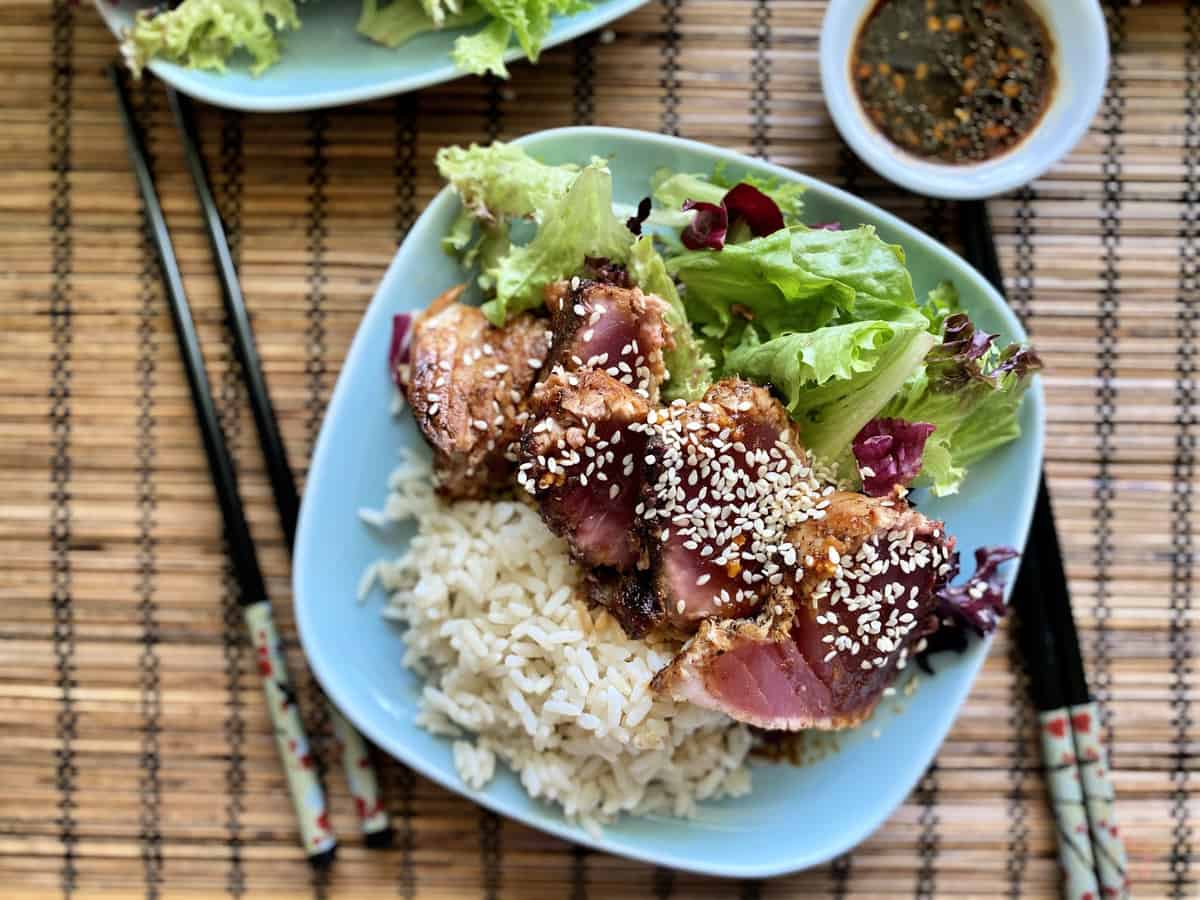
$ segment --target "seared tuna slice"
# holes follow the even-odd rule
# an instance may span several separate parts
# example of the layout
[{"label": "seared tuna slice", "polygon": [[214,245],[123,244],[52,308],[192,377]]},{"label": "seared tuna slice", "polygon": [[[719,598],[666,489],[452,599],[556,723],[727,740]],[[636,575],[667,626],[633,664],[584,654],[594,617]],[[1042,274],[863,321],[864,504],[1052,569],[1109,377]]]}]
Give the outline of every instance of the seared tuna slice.
[{"label": "seared tuna slice", "polygon": [[548,352],[549,336],[543,322],[526,313],[513,319],[502,328],[493,327],[478,308],[457,303],[463,289],[461,285],[442,294],[415,320],[407,362],[398,365],[396,373],[420,430],[433,450],[438,492],[447,497],[479,497],[510,486],[514,467],[509,446],[519,437],[524,416],[522,407]]},{"label": "seared tuna slice", "polygon": [[639,289],[575,278],[552,285],[546,290],[546,305],[550,312],[554,335],[551,362],[568,370],[592,368],[605,372],[652,403],[657,402],[659,386],[666,376],[662,349],[673,347],[673,338],[664,318],[666,304],[656,296],[645,294]]},{"label": "seared tuna slice", "polygon": [[576,372],[555,371],[537,387],[530,400],[529,415],[520,441],[518,482],[537,498],[542,516],[553,532],[566,538],[575,557],[585,564],[627,571],[634,567],[642,553],[635,523],[635,508],[641,492],[641,462],[646,438],[635,426],[643,422],[649,410],[646,400],[625,384],[601,371],[585,368]]},{"label": "seared tuna slice", "polygon": [[782,581],[797,559],[785,539],[789,529],[811,517],[821,517],[821,492],[783,407],[763,388],[735,378],[713,385],[701,400],[687,405],[679,401],[647,418],[647,484],[643,508],[650,520],[648,539],[656,565],[655,584],[669,623],[682,632],[693,632],[704,617],[737,618],[751,614]]},{"label": "seared tuna slice", "polygon": [[929,520],[897,499],[878,500],[855,494],[834,493],[824,520],[804,522],[788,538],[802,553],[803,572],[798,583],[772,600],[757,621],[705,622],[691,644],[653,680],[655,689],[763,728],[780,730],[839,729],[858,724],[871,713],[886,688],[937,625],[936,592],[953,571],[953,539],[947,537],[940,522]]}]

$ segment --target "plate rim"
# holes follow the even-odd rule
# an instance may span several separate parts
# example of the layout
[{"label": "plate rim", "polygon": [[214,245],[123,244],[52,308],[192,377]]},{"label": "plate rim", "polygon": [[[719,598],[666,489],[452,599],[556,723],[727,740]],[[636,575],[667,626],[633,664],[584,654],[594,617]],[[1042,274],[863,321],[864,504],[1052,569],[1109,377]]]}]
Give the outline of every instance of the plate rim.
[{"label": "plate rim", "polygon": [[[712,860],[680,855],[672,850],[647,852],[632,842],[618,844],[566,821],[558,811],[538,820],[510,807],[506,801],[469,788],[459,779],[444,775],[417,753],[410,752],[384,729],[346,709],[342,711],[374,744],[423,776],[489,810],[565,840],[624,857],[694,873],[727,878],[769,878],[811,868],[861,843],[894,813],[936,755],[967,700],[994,640],[994,634],[974,644],[963,664],[970,667],[956,687],[942,736],[922,758],[913,776],[898,784],[897,801],[881,804],[877,813],[863,816],[853,829],[843,829],[837,851],[805,857],[802,850],[785,859],[747,863],[732,859]],[[819,179],[745,154],[699,141],[633,129],[602,126],[568,126],[527,133],[509,143],[526,147],[557,139],[594,136],[688,150],[738,166],[761,169],[828,194],[862,213],[866,224],[882,224],[933,249],[951,265],[964,271],[987,299],[1013,339],[1027,340],[1027,333],[1012,309],[986,279],[957,253],[894,214]],[[319,648],[312,633],[317,629],[303,587],[310,557],[301,552],[307,534],[315,528],[313,505],[302,502],[295,552],[292,583],[297,629],[311,670],[333,701],[344,700],[337,677],[325,675],[338,667]],[[349,384],[339,371],[308,471],[317,472],[325,467],[325,457],[334,452],[327,425],[350,399]],[[1024,430],[1020,440],[1029,440],[1039,470],[1044,459],[1045,405],[1041,376],[1037,376],[1023,401],[1031,405],[1034,427]],[[401,275],[399,265],[407,234],[367,306],[344,359],[349,361],[359,350],[357,345],[369,339],[364,326],[377,302],[382,305],[391,283]],[[1028,537],[1038,480],[1032,476],[1022,484],[1022,495],[1015,505],[1021,546]],[[443,206],[456,201],[452,189],[446,185],[430,201],[407,233],[412,234]],[[1006,601],[1015,578],[1010,577],[1005,587]],[[686,819],[676,827],[687,827]]]},{"label": "plate rim", "polygon": [[[447,56],[441,63],[419,73],[389,78],[357,87],[326,90],[297,95],[280,93],[248,97],[233,90],[210,87],[191,78],[192,70],[178,64],[155,59],[145,67],[166,84],[194,99],[219,107],[254,113],[288,113],[350,105],[409,93],[462,78],[477,78],[481,77],[459,70]],[[551,32],[540,49],[544,52],[593,31],[599,30],[650,2],[650,0],[597,0],[597,5],[590,10],[571,15],[553,17]],[[105,0],[93,0],[93,5],[119,45],[121,27],[117,11]],[[513,46],[504,55],[505,63],[522,62],[535,66],[539,63],[529,61],[519,47]],[[403,53],[402,45],[394,52]],[[587,21],[594,14],[597,21]]]}]

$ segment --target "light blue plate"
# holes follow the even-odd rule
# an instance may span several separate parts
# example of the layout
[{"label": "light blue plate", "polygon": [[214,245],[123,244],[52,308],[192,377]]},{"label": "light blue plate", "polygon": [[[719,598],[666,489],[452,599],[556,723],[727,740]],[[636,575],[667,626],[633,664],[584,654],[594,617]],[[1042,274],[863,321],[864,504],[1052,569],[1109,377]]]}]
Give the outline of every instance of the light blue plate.
[{"label": "light blue plate", "polygon": [[[480,27],[423,34],[395,50],[373,43],[355,31],[361,7],[359,0],[309,0],[299,5],[302,28],[283,33],[284,49],[281,60],[257,78],[249,73],[247,56],[236,58],[225,73],[194,71],[166,61],[153,61],[148,68],[162,80],[189,96],[215,105],[257,112],[283,112],[348,104],[411,91],[457,78],[463,75],[448,58],[456,37]],[[572,16],[555,18],[543,48],[550,48],[605,25],[644,4],[648,0],[597,0],[592,9]],[[96,0],[96,8],[116,36],[131,24],[135,10],[149,4],[144,0]],[[508,62],[525,58],[515,46],[505,55]]]},{"label": "light blue plate", "polygon": [[[885,702],[867,725],[838,737],[839,751],[805,767],[756,763],[750,795],[703,806],[699,818],[688,822],[666,818],[623,819],[596,838],[564,820],[555,810],[530,799],[510,772],[503,769],[484,791],[470,792],[457,777],[448,740],[429,735],[412,724],[421,683],[401,665],[403,634],[379,616],[385,598],[377,592],[364,606],[354,602],[359,575],[371,561],[400,554],[409,532],[399,531],[389,540],[357,522],[356,509],[383,505],[386,480],[400,449],[420,440],[408,417],[398,423],[388,414],[392,392],[386,365],[392,314],[420,307],[465,276],[438,245],[460,206],[456,198],[444,189],[419,219],[387,272],[355,338],[329,406],[304,496],[294,573],[296,607],[301,636],[312,667],[331,698],[376,744],[424,775],[500,813],[581,844],[667,866],[725,876],[766,877],[818,864],[843,852],[869,835],[900,804],[932,759],[969,690],[989,643],[975,643],[966,654],[938,656],[936,676],[923,678],[918,691],[900,704]],[[619,202],[636,204],[657,167],[706,172],[721,160],[735,173],[744,171],[804,182],[809,220],[874,224],[884,238],[904,246],[919,293],[952,277],[977,325],[1011,339],[1024,337],[1017,320],[987,283],[957,255],[888,213],[818,181],[725,150],[653,134],[606,128],[568,128],[529,135],[519,143],[546,162],[585,162],[594,155],[610,157]],[[1035,384],[1021,410],[1022,438],[973,467],[964,491],[956,497],[922,500],[922,511],[945,520],[957,537],[968,569],[973,548],[982,544],[1024,545],[1042,459],[1044,398]]]}]

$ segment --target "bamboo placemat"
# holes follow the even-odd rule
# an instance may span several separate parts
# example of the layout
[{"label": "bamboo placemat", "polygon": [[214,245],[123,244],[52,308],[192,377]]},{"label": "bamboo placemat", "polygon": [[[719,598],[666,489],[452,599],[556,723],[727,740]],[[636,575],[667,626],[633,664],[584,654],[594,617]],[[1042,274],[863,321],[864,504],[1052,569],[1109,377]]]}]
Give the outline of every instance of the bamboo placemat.
[{"label": "bamboo placemat", "polygon": [[[0,476],[0,894],[501,897],[1053,896],[1057,882],[1054,846],[1020,667],[1002,635],[943,749],[908,801],[866,843],[829,866],[768,882],[729,883],[586,852],[491,814],[387,761],[385,791],[400,832],[393,851],[362,850],[348,793],[336,764],[326,774],[342,845],[333,877],[315,883],[295,841],[293,820],[224,566],[220,527],[151,250],[146,241],[104,67],[115,46],[93,10],[67,1],[4,0],[0,8]],[[1081,146],[1031,188],[991,203],[1011,297],[1048,361],[1048,465],[1089,669],[1104,709],[1137,896],[1197,896],[1196,675],[1190,631],[1194,621],[1197,298],[1200,258],[1200,1],[1108,9],[1115,61],[1101,114]],[[660,0],[598,34],[546,53],[538,68],[515,64],[511,83],[465,79],[411,96],[344,109],[280,116],[203,111],[205,147],[293,461],[304,465],[353,330],[400,238],[439,185],[430,161],[437,147],[580,122],[667,131],[757,154],[859,192],[953,242],[954,205],[908,198],[862,169],[842,147],[821,103],[816,55],[820,0]],[[221,316],[204,237],[159,84],[135,91],[228,430],[236,446],[245,496],[283,628],[293,637],[287,562]],[[330,750],[313,683],[293,640],[290,658],[319,750]]]}]

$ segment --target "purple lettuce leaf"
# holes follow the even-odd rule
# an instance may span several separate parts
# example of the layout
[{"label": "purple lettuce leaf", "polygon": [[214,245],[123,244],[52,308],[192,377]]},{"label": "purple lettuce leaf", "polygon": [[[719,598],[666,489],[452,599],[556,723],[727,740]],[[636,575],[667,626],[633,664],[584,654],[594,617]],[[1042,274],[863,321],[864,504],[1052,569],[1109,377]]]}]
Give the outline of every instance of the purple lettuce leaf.
[{"label": "purple lettuce leaf", "polygon": [[879,497],[891,494],[897,485],[907,487],[921,471],[925,443],[936,427],[931,423],[913,422],[898,418],[876,418],[865,425],[852,442],[852,449],[862,477],[863,490],[868,496]]},{"label": "purple lettuce leaf", "polygon": [[972,382],[991,388],[998,388],[1003,378],[1011,373],[1020,379],[1042,368],[1042,361],[1033,349],[1016,344],[1010,344],[997,354],[991,352],[996,336],[975,327],[966,314],[957,313],[945,318],[943,342],[931,350],[926,359],[928,377],[932,389],[945,393],[954,393]]},{"label": "purple lettuce leaf", "polygon": [[397,387],[401,386],[399,378],[398,367],[403,364],[408,362],[412,326],[414,318],[413,313],[401,313],[393,316],[391,337],[388,356],[388,362],[389,370]]},{"label": "purple lettuce leaf", "polygon": [[682,207],[684,211],[695,211],[696,215],[693,220],[682,232],[681,239],[685,247],[690,250],[712,249],[718,251],[723,248],[729,224],[727,211],[724,206],[690,199],[685,201]]},{"label": "purple lettuce leaf", "polygon": [[752,185],[743,182],[736,185],[723,196],[722,203],[726,210],[730,225],[738,221],[744,221],[755,237],[766,236],[785,227],[783,214],[773,199]]},{"label": "purple lettuce leaf", "polygon": [[981,636],[994,630],[1005,611],[1003,592],[1005,580],[997,571],[1001,564],[1020,555],[1013,548],[1002,546],[978,547],[975,552],[975,572],[963,583],[956,585],[945,585],[938,591],[938,612],[944,622],[953,622],[960,628],[969,629]]},{"label": "purple lettuce leaf", "polygon": [[746,227],[738,233],[744,236],[746,229],[754,237],[766,236],[786,227],[782,211],[772,198],[752,185],[744,182],[735,185],[726,192],[719,204],[687,199],[681,209],[696,212],[694,219],[682,232],[681,241],[688,250],[710,249],[719,251],[723,248],[731,230],[740,222]]},{"label": "purple lettuce leaf", "polygon": [[[1001,546],[978,547],[975,552],[976,570],[966,581],[956,585],[944,584],[937,592],[937,613],[940,624],[938,630],[928,638],[926,647],[918,657],[918,663],[928,672],[932,672],[927,655],[944,650],[964,651],[968,644],[968,632],[983,636],[995,630],[1006,611],[1003,595],[1005,580],[997,571],[1001,564],[1020,555],[1013,548]],[[956,553],[947,582],[957,574],[958,562]]]}]

